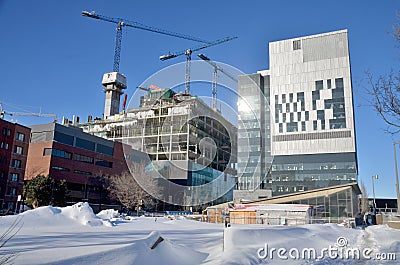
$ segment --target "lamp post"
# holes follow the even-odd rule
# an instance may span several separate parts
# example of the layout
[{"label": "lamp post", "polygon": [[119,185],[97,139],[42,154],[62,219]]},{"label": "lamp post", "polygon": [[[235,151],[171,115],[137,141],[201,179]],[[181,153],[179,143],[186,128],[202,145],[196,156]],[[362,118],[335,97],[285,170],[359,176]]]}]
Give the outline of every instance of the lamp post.
[{"label": "lamp post", "polygon": [[376,212],[376,201],[374,187],[374,179],[378,179],[378,175],[374,175],[373,177],[372,175],[372,181],[373,197],[374,211],[374,215]]},{"label": "lamp post", "polygon": [[393,143],[394,147],[394,156],[395,168],[396,180],[396,184],[397,202],[397,213],[400,214],[400,195],[399,186],[398,169],[397,165],[396,150],[396,144],[400,144],[400,142],[395,142]]}]

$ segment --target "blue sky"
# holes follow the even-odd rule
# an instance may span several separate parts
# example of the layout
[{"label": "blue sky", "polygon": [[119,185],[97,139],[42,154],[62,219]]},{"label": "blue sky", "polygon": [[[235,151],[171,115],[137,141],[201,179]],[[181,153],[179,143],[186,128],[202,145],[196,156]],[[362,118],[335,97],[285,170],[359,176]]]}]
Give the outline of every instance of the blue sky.
[{"label": "blue sky", "polygon": [[[372,197],[371,176],[378,174],[380,178],[374,182],[376,197],[396,197],[392,141],[400,141],[400,135],[392,136],[384,132],[385,125],[370,108],[365,100],[365,71],[369,69],[375,75],[387,73],[392,69],[398,70],[400,51],[395,42],[388,34],[395,19],[396,10],[400,10],[400,1],[314,1],[186,1],[63,1],[38,1],[0,0],[0,71],[2,75],[0,87],[0,100],[5,110],[55,113],[58,117],[78,115],[85,121],[88,115],[102,116],[104,101],[101,82],[102,74],[112,70],[116,25],[80,16],[82,9],[111,17],[119,17],[170,30],[212,40],[228,36],[238,36],[238,39],[204,50],[205,54],[213,59],[233,66],[248,74],[268,68],[268,42],[348,28],[355,103],[356,126],[359,168],[359,178],[364,181]],[[154,73],[172,64],[183,62],[185,58],[180,57],[167,61],[160,61],[158,57],[164,54],[198,46],[193,42],[129,28],[124,28],[120,69],[128,78],[127,96],[133,95],[135,88]],[[16,117],[19,123],[27,125],[51,122],[49,118]]]}]

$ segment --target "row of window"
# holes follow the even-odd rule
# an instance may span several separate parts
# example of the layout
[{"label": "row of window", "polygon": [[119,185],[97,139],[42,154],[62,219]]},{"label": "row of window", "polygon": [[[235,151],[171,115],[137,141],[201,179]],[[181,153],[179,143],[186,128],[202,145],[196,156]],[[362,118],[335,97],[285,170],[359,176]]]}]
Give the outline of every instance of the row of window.
[{"label": "row of window", "polygon": [[112,162],[107,161],[98,159],[95,162],[93,157],[91,157],[79,154],[68,152],[66,151],[53,148],[45,148],[43,154],[44,156],[48,156],[52,155],[53,156],[67,159],[86,163],[93,164],[106,167],[112,168]]},{"label": "row of window", "polygon": [[54,140],[61,143],[91,151],[111,156],[113,155],[113,147],[106,146],[101,144],[97,143],[84,139],[70,135],[69,135],[56,131],[54,134]]},{"label": "row of window", "polygon": [[11,129],[3,128],[2,131],[2,135],[10,137],[12,132],[11,133]]}]

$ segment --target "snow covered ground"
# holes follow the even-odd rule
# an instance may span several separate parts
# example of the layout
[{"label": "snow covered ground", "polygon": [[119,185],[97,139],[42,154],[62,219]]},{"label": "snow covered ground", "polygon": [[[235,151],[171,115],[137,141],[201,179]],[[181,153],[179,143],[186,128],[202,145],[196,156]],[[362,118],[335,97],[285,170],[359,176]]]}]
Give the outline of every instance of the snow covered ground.
[{"label": "snow covered ground", "polygon": [[[13,264],[117,264],[121,265],[136,264],[142,265],[217,264],[362,264],[398,264],[400,259],[400,230],[395,230],[385,226],[372,226],[365,229],[350,229],[334,224],[307,225],[294,227],[282,226],[234,225],[226,229],[222,224],[201,223],[184,219],[172,220],[166,218],[141,217],[125,220],[117,217],[117,213],[112,210],[104,211],[96,216],[86,203],[81,203],[63,208],[47,206],[25,212],[21,215],[0,217],[0,236],[10,227],[17,218],[21,218],[21,230],[0,249],[0,256],[18,252]],[[151,249],[160,236],[164,239],[155,248]],[[381,257],[392,260],[388,261],[376,260]],[[395,255],[398,260],[393,260]]]}]

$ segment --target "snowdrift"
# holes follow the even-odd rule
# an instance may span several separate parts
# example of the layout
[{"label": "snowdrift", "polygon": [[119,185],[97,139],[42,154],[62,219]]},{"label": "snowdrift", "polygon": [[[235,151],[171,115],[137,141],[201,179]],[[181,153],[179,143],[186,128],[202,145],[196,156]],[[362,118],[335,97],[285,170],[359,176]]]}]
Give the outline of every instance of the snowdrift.
[{"label": "snowdrift", "polygon": [[[191,265],[200,264],[207,258],[208,254],[197,251],[172,242],[158,232],[152,231],[148,236],[142,239],[136,240],[132,243],[124,247],[103,252],[79,257],[72,259],[64,260],[57,262],[51,262],[55,265],[68,264],[73,265],[90,264],[115,264],[115,263],[127,265],[145,264],[182,265]],[[153,247],[155,243],[161,236],[161,239],[157,246]]]},{"label": "snowdrift", "polygon": [[91,208],[88,203],[80,202],[71,206],[63,207],[59,207],[45,206],[30,210],[20,214],[23,218],[24,226],[35,226],[39,225],[52,226],[78,225],[97,226],[104,226],[102,225],[110,226],[111,224],[107,221],[100,218],[96,216]]}]

